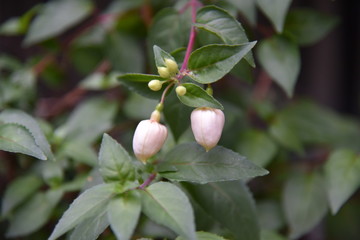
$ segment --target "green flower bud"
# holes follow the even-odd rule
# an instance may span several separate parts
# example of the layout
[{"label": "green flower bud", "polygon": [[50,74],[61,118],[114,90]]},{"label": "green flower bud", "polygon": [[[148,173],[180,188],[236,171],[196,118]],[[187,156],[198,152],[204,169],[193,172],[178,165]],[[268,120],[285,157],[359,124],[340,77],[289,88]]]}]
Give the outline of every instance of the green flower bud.
[{"label": "green flower bud", "polygon": [[178,96],[182,96],[186,94],[187,90],[184,86],[179,86],[176,88],[176,92]]},{"label": "green flower bud", "polygon": [[159,91],[162,87],[162,82],[159,80],[152,80],[148,83],[148,87],[153,91]]}]

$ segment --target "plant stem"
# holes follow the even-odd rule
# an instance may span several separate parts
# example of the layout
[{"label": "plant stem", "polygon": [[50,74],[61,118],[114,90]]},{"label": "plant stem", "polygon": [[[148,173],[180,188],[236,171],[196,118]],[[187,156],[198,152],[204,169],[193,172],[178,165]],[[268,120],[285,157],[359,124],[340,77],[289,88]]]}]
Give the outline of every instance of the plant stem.
[{"label": "plant stem", "polygon": [[191,6],[191,10],[192,24],[189,39],[185,55],[183,63],[180,70],[180,73],[185,71],[187,69],[189,58],[194,46],[196,36],[196,32],[194,24],[195,24],[196,20],[196,16],[197,6],[199,6],[199,4],[198,0],[190,0],[189,5]]},{"label": "plant stem", "polygon": [[162,94],[160,102],[161,103],[163,104],[165,99],[166,94],[170,88],[174,85],[174,82],[173,82],[169,84],[165,89]]},{"label": "plant stem", "polygon": [[139,186],[138,189],[143,189],[147,187],[155,178],[156,177],[156,173],[152,173],[144,182],[144,183]]}]

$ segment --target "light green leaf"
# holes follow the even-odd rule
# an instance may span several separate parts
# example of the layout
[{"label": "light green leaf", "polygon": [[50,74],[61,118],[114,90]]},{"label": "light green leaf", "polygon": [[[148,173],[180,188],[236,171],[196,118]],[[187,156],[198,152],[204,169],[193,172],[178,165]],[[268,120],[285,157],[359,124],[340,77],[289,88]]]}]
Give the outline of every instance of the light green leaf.
[{"label": "light green leaf", "polygon": [[142,202],[143,212],[151,219],[160,224],[168,227],[176,233],[188,240],[196,240],[195,231],[194,217],[192,208],[190,203],[187,197],[179,188],[174,185],[170,183],[164,182],[159,182],[154,184],[153,184],[143,191],[142,192]]},{"label": "light green leaf", "polygon": [[182,96],[178,95],[177,96],[182,103],[188,106],[193,107],[204,107],[217,108],[222,110],[224,109],[220,102],[217,101],[214,97],[210,95],[202,88],[197,85],[190,83],[185,83],[181,85],[187,89],[186,94]]},{"label": "light green leaf", "polygon": [[220,146],[217,146],[208,152],[201,146],[195,143],[186,143],[177,146],[164,157],[164,161],[159,163],[158,170],[163,177],[173,180],[180,181],[187,181],[199,183],[204,183],[222,181],[226,181],[242,179],[246,179],[258,176],[262,176],[268,174],[268,171],[255,165],[244,157],[230,150]]},{"label": "light green leaf", "polygon": [[[226,240],[222,237],[211,233],[205,232],[196,232],[197,240]],[[178,237],[174,240],[187,240],[182,237]]]},{"label": "light green leaf", "polygon": [[[232,45],[238,45],[248,43],[249,41],[246,35],[245,31],[239,22],[225,10],[215,6],[207,6],[200,9],[197,14],[196,22],[195,26],[200,29],[208,31],[214,34],[220,38],[225,44]],[[255,67],[254,60],[251,51],[244,57],[251,66]]]},{"label": "light green leaf", "polygon": [[336,214],[341,207],[360,186],[360,156],[354,152],[349,150],[339,149],[332,152],[324,166],[326,179],[328,197],[331,209],[333,214]]},{"label": "light green leaf", "polygon": [[283,30],[284,23],[287,12],[292,0],[256,0],[257,4],[264,14],[267,16],[274,26],[277,32],[281,33]]},{"label": "light green leaf", "polygon": [[83,222],[76,226],[76,227],[72,232],[70,236],[70,240],[94,240],[98,239],[99,235],[109,226],[109,222],[106,215],[107,211],[107,206],[105,205],[100,208],[99,208],[94,216],[83,221]]},{"label": "light green leaf", "polygon": [[122,72],[144,72],[144,55],[136,39],[130,36],[124,35],[125,34],[120,34],[116,31],[112,31],[106,38],[104,43],[105,45],[105,49],[106,55],[110,61],[113,69]]},{"label": "light green leaf", "polygon": [[100,149],[99,156],[99,164],[100,168],[99,170],[101,174],[105,181],[116,181],[120,182],[131,181],[135,181],[136,175],[136,170],[132,162],[131,158],[125,149],[115,140],[108,135],[104,134]]},{"label": "light green leaf", "polygon": [[238,149],[238,151],[256,164],[263,167],[267,165],[273,158],[277,151],[277,146],[274,142],[268,135],[261,131],[255,130],[249,130],[242,135]]},{"label": "light green leaf", "polygon": [[261,233],[261,240],[286,240],[286,238],[282,236],[275,232],[268,230],[262,230]]},{"label": "light green leaf", "polygon": [[60,154],[60,156],[65,155],[63,156],[68,157],[79,163],[84,163],[90,166],[96,166],[97,164],[97,155],[91,145],[83,142],[84,141],[78,140],[73,140],[75,141],[68,140],[70,141],[67,141],[63,144],[61,149],[59,149],[58,154]]},{"label": "light green leaf", "polygon": [[329,33],[338,23],[339,19],[333,16],[325,14],[313,9],[302,8],[298,8],[290,11],[286,19],[284,30],[285,33],[291,35],[295,41],[302,45],[310,45],[316,43]]},{"label": "light green leaf", "polygon": [[[158,104],[158,100],[157,100],[146,98],[141,95],[134,93],[130,93],[127,97],[126,101],[123,106],[123,110],[127,117],[131,118],[129,119],[141,120],[149,118],[149,117],[154,109],[154,107]],[[167,97],[165,103],[167,102],[169,97]],[[176,98],[177,102],[180,102],[177,100]]]},{"label": "light green leaf", "polygon": [[278,230],[284,227],[285,222],[284,219],[282,210],[279,201],[275,200],[259,200],[261,201],[257,201],[257,208],[258,218],[260,225],[261,229],[274,230]]},{"label": "light green leaf", "polygon": [[115,184],[102,184],[93,187],[87,190],[77,197],[65,212],[55,227],[51,235],[48,240],[54,240],[75,227],[86,219],[91,217],[95,215],[101,207],[106,206],[112,197],[115,191]]},{"label": "light green leaf", "polygon": [[318,224],[325,215],[327,211],[327,200],[324,179],[317,173],[316,172],[309,174],[300,174],[296,175],[292,174],[285,187],[283,194],[283,206],[286,219],[290,227],[290,232],[289,237],[292,239],[296,239],[309,231]]},{"label": "light green leaf", "polygon": [[[148,84],[151,80],[157,80],[164,81],[165,79],[157,75],[139,74],[134,73],[130,73],[128,74],[122,75],[118,77],[118,80],[132,91],[134,91],[143,96],[149,98],[156,99],[160,99],[162,92],[163,91],[158,91],[156,92],[149,89]],[[163,84],[163,88],[164,90],[167,85],[167,83]]]},{"label": "light green leaf", "polygon": [[36,194],[31,198],[20,208],[14,213],[14,217],[10,221],[10,225],[6,233],[6,237],[17,237],[27,235],[41,228],[48,220],[54,208],[60,200],[63,194],[62,190],[49,190],[45,193],[40,192]]},{"label": "light green leaf", "polygon": [[257,49],[257,54],[260,63],[266,71],[273,79],[286,93],[288,97],[292,96],[296,82],[300,69],[300,54],[298,48],[294,43],[283,37],[279,36],[275,36],[268,39],[261,41]]},{"label": "light green leaf", "polygon": [[170,59],[176,62],[176,60],[168,53],[156,45],[154,45],[153,48],[154,53],[155,61],[157,67],[166,67],[165,63],[165,59]]},{"label": "light green leaf", "polygon": [[192,109],[188,107],[181,103],[175,95],[175,92],[174,94],[170,94],[166,99],[166,100],[164,104],[164,109],[163,111],[166,122],[170,129],[175,140],[177,141],[184,132],[189,128],[190,124],[190,116]]},{"label": "light green leaf", "polygon": [[42,131],[39,126],[37,122],[34,118],[22,111],[18,110],[13,110],[7,109],[9,110],[5,110],[0,113],[0,122],[7,123],[15,123],[24,126],[31,134],[34,139],[36,144],[41,150],[44,153],[48,160],[54,160],[54,157],[51,151],[50,146]]},{"label": "light green leaf", "polygon": [[25,39],[24,44],[28,46],[58,35],[62,33],[82,20],[92,12],[93,6],[92,1],[83,0],[79,0],[75,1],[71,0],[55,0],[47,3],[34,20],[31,24],[27,35]]},{"label": "light green leaf", "polygon": [[27,176],[23,176],[19,177],[10,183],[6,189],[6,190],[2,198],[2,210],[1,212],[2,216],[5,216],[11,212],[19,205],[26,200],[42,185],[42,181],[41,180],[38,176],[34,175],[25,175]]},{"label": "light green leaf", "polygon": [[6,124],[0,124],[0,150],[2,150],[17,153],[21,153],[32,156],[41,160],[47,160],[47,158],[44,154],[40,148],[36,143],[34,138],[28,129],[21,125],[13,123],[8,123]]},{"label": "light green leaf", "polygon": [[109,203],[107,213],[111,228],[115,234],[118,240],[130,240],[137,224],[140,215],[141,209],[141,201],[138,194],[134,194],[137,192],[130,192],[119,197],[114,199]]},{"label": "light green leaf", "polygon": [[65,124],[61,126],[57,129],[55,133],[58,138],[74,141],[81,141],[85,144],[91,143],[98,138],[101,134],[109,129],[112,125],[112,120],[115,116],[118,107],[116,102],[111,102],[102,98],[92,98],[80,104],[72,113]]},{"label": "light green leaf", "polygon": [[235,65],[253,48],[256,42],[245,43],[247,44],[235,45],[226,45],[218,44],[208,45],[200,48],[196,50],[191,54],[188,67],[191,72],[189,76],[199,83],[211,83],[216,81],[220,79],[229,72],[230,72]]},{"label": "light green leaf", "polygon": [[255,26],[256,24],[256,4],[255,6],[256,0],[240,0],[242,1],[234,0],[227,0],[228,2],[232,4],[239,10],[241,14],[243,14],[250,23],[251,25]]},{"label": "light green leaf", "polygon": [[114,72],[113,72],[108,75],[103,74],[105,73],[96,72],[91,74],[84,79],[80,82],[80,87],[85,89],[92,90],[104,90],[113,88],[119,86],[120,84],[117,80],[118,73]]},{"label": "light green leaf", "polygon": [[233,236],[231,239],[242,240],[260,240],[260,231],[257,219],[254,201],[250,193],[245,184],[239,181],[230,181],[232,182],[211,183],[204,185],[192,184],[188,183],[184,184],[186,188],[194,200],[206,213],[219,222],[221,226],[230,230]]}]

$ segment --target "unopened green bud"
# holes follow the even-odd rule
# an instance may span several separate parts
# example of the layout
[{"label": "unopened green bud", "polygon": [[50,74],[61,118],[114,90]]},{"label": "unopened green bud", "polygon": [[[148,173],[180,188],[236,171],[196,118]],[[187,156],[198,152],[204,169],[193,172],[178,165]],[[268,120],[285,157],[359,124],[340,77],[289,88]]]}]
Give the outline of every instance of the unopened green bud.
[{"label": "unopened green bud", "polygon": [[170,59],[165,59],[165,64],[170,74],[170,75],[174,75],[179,71],[177,63],[174,60]]},{"label": "unopened green bud", "polygon": [[176,92],[178,96],[182,96],[186,94],[187,90],[184,86],[179,86],[176,88]]},{"label": "unopened green bud", "polygon": [[159,80],[154,79],[156,80],[152,80],[148,83],[148,87],[152,90],[155,91],[159,91],[162,87],[162,82]]},{"label": "unopened green bud", "polygon": [[158,70],[159,75],[163,78],[168,78],[170,77],[170,73],[167,67],[159,67],[157,68]]}]

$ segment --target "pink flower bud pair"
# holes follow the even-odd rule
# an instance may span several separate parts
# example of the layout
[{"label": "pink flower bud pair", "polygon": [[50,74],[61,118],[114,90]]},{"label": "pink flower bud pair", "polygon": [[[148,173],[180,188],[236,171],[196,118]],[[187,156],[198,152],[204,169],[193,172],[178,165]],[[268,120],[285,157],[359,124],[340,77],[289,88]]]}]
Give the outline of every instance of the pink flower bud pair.
[{"label": "pink flower bud pair", "polygon": [[191,127],[195,138],[198,144],[202,145],[207,151],[215,147],[220,139],[224,125],[225,119],[224,113],[221,110],[212,108],[202,107],[203,108],[198,108],[192,111],[191,116]]},{"label": "pink flower bud pair", "polygon": [[152,114],[150,119],[141,121],[136,128],[135,133],[133,139],[133,149],[136,157],[144,163],[145,163],[147,159],[154,155],[160,150],[164,143],[167,137],[168,131],[167,133],[167,128],[163,125],[159,123],[160,117],[160,112],[156,109]]}]

